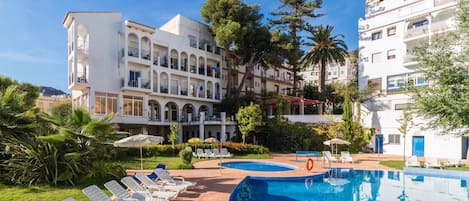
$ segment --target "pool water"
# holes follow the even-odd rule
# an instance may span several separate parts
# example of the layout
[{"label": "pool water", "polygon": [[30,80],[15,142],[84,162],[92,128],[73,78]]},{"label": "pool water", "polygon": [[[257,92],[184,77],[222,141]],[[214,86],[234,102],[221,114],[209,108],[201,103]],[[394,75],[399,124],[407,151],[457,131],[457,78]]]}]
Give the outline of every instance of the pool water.
[{"label": "pool water", "polygon": [[295,167],[290,165],[278,163],[268,162],[248,161],[236,161],[232,162],[224,162],[219,164],[224,167],[238,169],[250,171],[269,171],[267,172],[276,171],[287,171],[294,170],[297,168]]},{"label": "pool water", "polygon": [[342,169],[333,169],[326,173],[318,175],[303,177],[254,177],[248,176],[236,187],[230,197],[230,201],[253,201],[258,200],[281,201],[354,201],[362,200],[371,201],[379,200],[388,201],[397,200],[401,201],[408,200],[435,201],[458,200],[468,200],[468,183],[467,179],[445,178],[428,176],[404,174],[398,171],[364,170]]}]

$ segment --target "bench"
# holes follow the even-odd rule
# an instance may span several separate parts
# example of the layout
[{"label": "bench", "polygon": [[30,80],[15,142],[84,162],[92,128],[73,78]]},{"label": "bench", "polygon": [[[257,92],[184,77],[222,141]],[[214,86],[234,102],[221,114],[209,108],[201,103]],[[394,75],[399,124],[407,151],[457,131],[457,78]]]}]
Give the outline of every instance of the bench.
[{"label": "bench", "polygon": [[316,160],[318,160],[319,154],[319,152],[315,151],[298,151],[297,149],[296,154],[296,161],[298,161],[298,156],[300,155],[304,155],[306,158],[311,157],[316,157]]}]

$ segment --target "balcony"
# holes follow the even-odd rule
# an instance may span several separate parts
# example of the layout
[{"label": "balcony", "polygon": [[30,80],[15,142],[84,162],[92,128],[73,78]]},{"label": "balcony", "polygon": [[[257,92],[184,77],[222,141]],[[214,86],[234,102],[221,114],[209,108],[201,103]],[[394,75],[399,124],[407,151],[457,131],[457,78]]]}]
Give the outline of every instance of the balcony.
[{"label": "balcony", "polygon": [[134,80],[129,80],[126,84],[128,85],[125,85],[124,79],[121,79],[121,89],[124,90],[131,90],[145,92],[151,92],[150,89],[151,91],[150,81],[139,78],[140,79]]},{"label": "balcony", "polygon": [[205,75],[205,70],[203,65],[202,64],[199,68],[199,74],[201,75]]},{"label": "balcony", "polygon": [[424,36],[428,36],[429,31],[428,29],[428,25],[425,25],[425,26],[409,29],[407,31],[404,38],[407,39],[420,37]]},{"label": "balcony", "polygon": [[159,57],[158,56],[154,56],[153,59],[153,65],[159,66],[158,65],[159,61]]},{"label": "balcony", "polygon": [[128,56],[137,57],[138,57],[139,53],[138,49],[137,47],[133,47],[129,46],[128,49]]},{"label": "balcony", "polygon": [[160,61],[160,66],[164,67],[168,67],[168,61],[167,56],[162,56],[161,55],[160,59],[159,63]]},{"label": "balcony", "polygon": [[166,86],[160,86],[160,93],[166,93],[167,95],[168,91],[168,87]]},{"label": "balcony", "polygon": [[403,64],[405,67],[409,67],[414,66],[418,64],[417,58],[414,55],[410,54],[406,54],[405,56],[404,54]]},{"label": "balcony", "polygon": [[431,28],[431,29],[433,33],[438,32],[442,32],[450,30],[455,28],[456,27],[452,21],[448,20],[444,21],[439,21],[432,23]]},{"label": "balcony", "polygon": [[195,65],[191,65],[190,68],[190,72],[193,73],[197,73],[196,70],[197,69]]},{"label": "balcony", "polygon": [[69,78],[69,86],[68,88],[72,90],[83,90],[87,88],[88,86],[88,76],[84,73],[78,73],[77,75],[76,82],[72,79],[74,79],[74,74],[75,73],[71,72]]},{"label": "balcony", "polygon": [[188,96],[188,92],[187,89],[183,89],[182,91],[181,89],[181,95],[186,96]]},{"label": "balcony", "polygon": [[457,0],[434,0],[434,3],[435,7],[450,3],[457,2]]},{"label": "balcony", "polygon": [[150,60],[150,51],[146,50],[141,50],[141,58],[146,60]]},{"label": "balcony", "polygon": [[171,69],[178,69],[178,59],[176,58],[172,58],[170,59],[171,65]]},{"label": "balcony", "polygon": [[214,53],[218,55],[220,55],[220,49],[221,48],[217,47],[216,46],[215,51]]}]

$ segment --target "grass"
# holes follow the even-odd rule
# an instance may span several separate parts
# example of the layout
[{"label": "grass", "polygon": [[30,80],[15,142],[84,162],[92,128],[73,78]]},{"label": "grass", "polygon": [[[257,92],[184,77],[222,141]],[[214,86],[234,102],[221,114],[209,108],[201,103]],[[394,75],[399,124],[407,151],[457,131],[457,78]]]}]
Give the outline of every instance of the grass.
[{"label": "grass", "polygon": [[[387,161],[380,161],[380,164],[391,168],[398,169],[402,170],[405,166],[405,162],[402,160],[389,160]],[[462,165],[464,166],[454,167],[445,167],[442,169],[449,170],[465,171],[469,171],[469,166],[466,166]],[[422,162],[421,161],[421,166],[424,167],[424,163]]]},{"label": "grass", "polygon": [[[57,187],[44,185],[32,186],[13,186],[5,185],[0,183],[0,201],[7,201],[22,200],[33,201],[37,200],[40,201],[44,200],[51,201],[60,201],[68,197],[72,197],[78,200],[88,200],[81,190],[85,186],[69,187]],[[182,163],[180,158],[176,156],[157,156],[155,157],[147,157],[143,158],[144,166],[145,169],[153,169],[159,163],[165,163],[168,169],[178,169],[178,165]],[[121,165],[126,169],[140,169],[140,157],[130,157],[112,161],[113,163],[117,163]],[[271,154],[248,154],[246,155],[237,155],[231,158],[244,159],[267,159],[271,158]],[[193,158],[192,162],[196,162],[204,160],[219,160],[217,159],[201,159]],[[97,184],[100,188],[104,190],[104,186],[101,184]],[[108,195],[112,195],[109,192],[105,191]]]},{"label": "grass", "polygon": [[[166,164],[166,169],[179,169],[178,166],[182,163],[180,158],[176,156],[155,156],[153,157],[147,157],[143,158],[143,165],[144,169],[154,169],[157,164],[161,163]],[[117,163],[121,165],[126,169],[141,169],[140,161],[140,157],[133,157],[131,158],[126,158],[119,160],[112,161],[113,163]],[[240,159],[270,159],[272,155],[268,154],[248,154],[246,155],[236,155],[231,158]],[[192,162],[194,163],[199,161],[208,160],[218,160],[218,158],[208,159],[201,159],[193,158]]]},{"label": "grass", "polygon": [[28,187],[20,186],[11,186],[0,184],[0,201],[28,200],[42,200],[55,201],[55,200],[59,201],[64,199],[68,197],[72,197],[78,200],[87,200],[86,196],[81,192],[81,188],[77,187],[63,187],[41,186],[32,186]]}]

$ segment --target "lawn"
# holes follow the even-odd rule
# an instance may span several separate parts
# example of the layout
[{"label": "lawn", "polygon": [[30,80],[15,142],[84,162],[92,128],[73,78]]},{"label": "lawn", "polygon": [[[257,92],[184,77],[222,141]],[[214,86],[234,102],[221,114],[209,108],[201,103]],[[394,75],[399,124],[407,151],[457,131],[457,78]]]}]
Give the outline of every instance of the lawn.
[{"label": "lawn", "polygon": [[[60,201],[68,197],[72,197],[78,200],[88,200],[81,191],[82,187],[62,187],[44,186],[46,185],[29,187],[21,186],[9,186],[0,183],[0,201],[5,201],[24,200],[31,201],[36,200],[40,201],[44,200],[51,201]],[[159,163],[163,163],[167,165],[167,169],[178,169],[178,165],[181,164],[181,158],[174,156],[157,156],[155,157],[149,157],[143,158],[144,165],[144,169],[153,169]],[[114,163],[118,163],[126,169],[140,169],[140,158],[136,157],[132,158],[128,158],[112,161]],[[267,159],[271,158],[271,154],[249,154],[245,155],[235,156],[231,158],[250,159]],[[194,158],[193,161],[194,162],[210,159],[200,159]],[[104,189],[101,183],[97,185],[102,189]],[[106,191],[109,196],[111,194]],[[211,160],[217,160],[216,158]]]},{"label": "lawn", "polygon": [[[401,160],[391,160],[387,161],[380,161],[380,164],[391,168],[398,169],[402,170],[404,168],[405,164],[405,162]],[[442,169],[449,170],[465,171],[469,171],[469,166],[463,166],[465,165],[457,167],[445,167]],[[421,161],[421,166],[424,167],[424,163],[422,162]]]},{"label": "lawn", "polygon": [[[178,166],[182,163],[180,158],[175,156],[155,156],[153,157],[147,157],[143,158],[143,163],[144,169],[154,169],[157,164],[161,163],[166,164],[166,169],[178,169]],[[117,163],[121,165],[126,169],[140,169],[140,158],[136,157],[131,158],[126,158],[119,160],[111,161]],[[270,159],[272,155],[268,154],[248,154],[246,155],[236,155],[231,158],[240,159]],[[193,163],[200,161],[207,160],[214,160],[219,158],[211,159],[201,159],[193,158]]]}]

